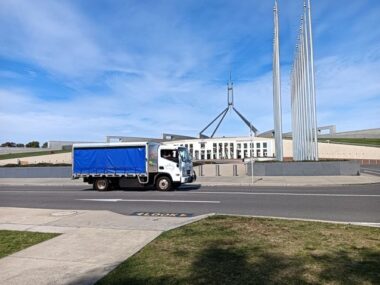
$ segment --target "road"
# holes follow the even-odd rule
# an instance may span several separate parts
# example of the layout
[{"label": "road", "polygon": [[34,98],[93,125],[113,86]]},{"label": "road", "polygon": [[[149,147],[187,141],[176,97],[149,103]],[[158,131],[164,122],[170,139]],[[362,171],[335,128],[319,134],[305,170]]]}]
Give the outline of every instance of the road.
[{"label": "road", "polygon": [[0,207],[49,208],[47,209],[106,210],[128,215],[137,212],[187,213],[195,215],[211,213],[280,217],[352,222],[380,223],[380,184],[328,187],[286,187],[282,188],[276,187],[215,187],[185,186],[174,192],[159,192],[152,190],[145,191],[131,190],[104,192],[97,192],[89,189],[87,185],[58,187],[48,186],[0,186]]}]

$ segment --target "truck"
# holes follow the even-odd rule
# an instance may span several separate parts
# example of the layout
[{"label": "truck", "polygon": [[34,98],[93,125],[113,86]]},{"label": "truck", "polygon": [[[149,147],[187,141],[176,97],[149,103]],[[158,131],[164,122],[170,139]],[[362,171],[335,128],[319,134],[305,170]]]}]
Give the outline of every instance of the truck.
[{"label": "truck", "polygon": [[155,142],[148,141],[144,142],[127,142],[105,143],[82,143],[73,145],[72,154],[72,179],[76,179],[83,178],[83,181],[93,185],[94,190],[105,191],[116,188],[139,187],[154,187],[158,190],[163,191],[168,191],[177,188],[184,183],[190,183],[196,180],[196,176],[193,170],[192,160],[188,152],[187,148],[179,146],[170,146]]}]

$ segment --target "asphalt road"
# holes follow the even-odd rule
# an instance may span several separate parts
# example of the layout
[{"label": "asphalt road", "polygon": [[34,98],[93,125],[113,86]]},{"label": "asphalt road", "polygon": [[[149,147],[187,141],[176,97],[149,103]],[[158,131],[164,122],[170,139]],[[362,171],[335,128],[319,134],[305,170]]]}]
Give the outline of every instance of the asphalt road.
[{"label": "asphalt road", "polygon": [[354,222],[380,223],[380,184],[370,185],[340,186],[334,187],[287,187],[281,188],[277,187],[200,187],[196,185],[185,186],[174,192],[159,192],[152,190],[145,191],[131,190],[104,192],[97,192],[89,189],[87,185],[59,187],[45,186],[0,186],[0,207],[15,207],[61,209],[92,210],[108,210],[127,215],[138,212],[186,213],[196,215],[208,213],[233,214],[294,218]]}]

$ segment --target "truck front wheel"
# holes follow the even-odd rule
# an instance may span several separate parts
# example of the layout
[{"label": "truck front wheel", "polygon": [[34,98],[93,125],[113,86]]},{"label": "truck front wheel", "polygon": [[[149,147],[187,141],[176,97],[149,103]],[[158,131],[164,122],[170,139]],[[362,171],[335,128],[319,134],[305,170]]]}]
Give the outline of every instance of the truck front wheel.
[{"label": "truck front wheel", "polygon": [[106,178],[99,178],[94,181],[94,189],[98,191],[106,191],[110,189],[110,183],[108,179]]},{"label": "truck front wheel", "polygon": [[166,176],[160,176],[156,181],[156,189],[160,191],[170,191],[172,188],[172,183],[170,178]]}]

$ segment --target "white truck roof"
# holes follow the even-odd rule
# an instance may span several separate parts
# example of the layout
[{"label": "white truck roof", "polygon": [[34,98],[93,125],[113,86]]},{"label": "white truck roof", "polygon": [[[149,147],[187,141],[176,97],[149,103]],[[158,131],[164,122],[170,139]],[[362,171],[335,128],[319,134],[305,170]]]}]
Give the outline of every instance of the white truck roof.
[{"label": "white truck roof", "polygon": [[151,142],[145,141],[147,142],[122,142],[102,143],[85,143],[73,144],[73,148],[99,148],[110,147],[137,146],[144,146],[151,143],[152,144],[156,144],[155,142]]}]

